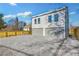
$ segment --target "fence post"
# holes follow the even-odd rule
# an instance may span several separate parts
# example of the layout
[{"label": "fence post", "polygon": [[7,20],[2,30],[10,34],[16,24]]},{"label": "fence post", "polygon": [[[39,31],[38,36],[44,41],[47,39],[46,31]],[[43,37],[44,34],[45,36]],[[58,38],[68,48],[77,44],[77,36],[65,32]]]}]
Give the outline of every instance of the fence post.
[{"label": "fence post", "polygon": [[8,37],[7,32],[5,32],[6,36],[7,37]]}]

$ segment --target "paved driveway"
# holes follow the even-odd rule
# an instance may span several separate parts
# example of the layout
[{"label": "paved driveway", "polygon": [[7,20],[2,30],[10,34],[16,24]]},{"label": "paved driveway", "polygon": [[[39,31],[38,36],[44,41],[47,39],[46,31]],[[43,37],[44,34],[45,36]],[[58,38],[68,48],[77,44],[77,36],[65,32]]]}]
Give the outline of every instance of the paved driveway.
[{"label": "paved driveway", "polygon": [[39,55],[43,56],[44,54],[44,56],[59,55],[79,55],[79,41],[78,41],[73,38],[74,39],[69,38],[65,40],[63,39],[56,38],[50,37],[36,36],[27,35],[29,36],[25,35],[22,35],[24,36],[9,37],[5,38],[0,38],[0,55],[9,55],[13,56],[11,55],[17,56],[21,55],[22,57],[22,55],[31,56],[37,56],[35,55],[41,56]]}]

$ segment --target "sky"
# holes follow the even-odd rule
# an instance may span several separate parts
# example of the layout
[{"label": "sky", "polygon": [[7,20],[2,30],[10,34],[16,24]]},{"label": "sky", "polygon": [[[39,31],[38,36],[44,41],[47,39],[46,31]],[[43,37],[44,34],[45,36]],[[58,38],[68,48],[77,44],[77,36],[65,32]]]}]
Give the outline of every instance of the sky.
[{"label": "sky", "polygon": [[35,15],[49,11],[64,7],[64,6],[68,6],[69,14],[69,20],[70,24],[72,24],[74,26],[79,26],[79,4],[75,3],[77,4],[73,3],[3,3],[1,4],[0,2],[0,13],[4,14],[4,18],[6,22],[10,19],[12,18],[10,17],[14,17],[17,16],[18,17],[20,21],[24,21],[28,23],[31,23],[31,18],[34,14]]}]

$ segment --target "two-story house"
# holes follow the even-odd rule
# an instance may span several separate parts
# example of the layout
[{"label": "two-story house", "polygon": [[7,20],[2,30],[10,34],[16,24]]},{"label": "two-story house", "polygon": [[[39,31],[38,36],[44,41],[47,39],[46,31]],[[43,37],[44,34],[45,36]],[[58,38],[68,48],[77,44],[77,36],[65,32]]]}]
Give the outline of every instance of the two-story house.
[{"label": "two-story house", "polygon": [[33,16],[32,19],[32,35],[37,35],[42,36],[40,35],[45,36],[49,36],[56,33],[57,31],[59,33],[63,31],[63,34],[65,38],[68,34],[68,30],[69,26],[68,23],[69,25],[68,14],[68,8],[66,7],[63,8],[57,9],[56,10],[47,12]]}]

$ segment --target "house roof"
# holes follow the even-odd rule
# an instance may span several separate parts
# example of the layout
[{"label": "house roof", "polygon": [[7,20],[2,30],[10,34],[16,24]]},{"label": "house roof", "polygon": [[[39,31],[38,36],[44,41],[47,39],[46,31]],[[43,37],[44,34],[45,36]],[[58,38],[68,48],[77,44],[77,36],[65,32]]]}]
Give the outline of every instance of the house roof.
[{"label": "house roof", "polygon": [[31,28],[31,25],[27,25],[23,28]]},{"label": "house roof", "polygon": [[57,12],[58,11],[64,10],[68,7],[65,6],[65,7],[58,9],[51,11],[43,13],[33,16],[31,17],[34,18],[45,15]]}]

